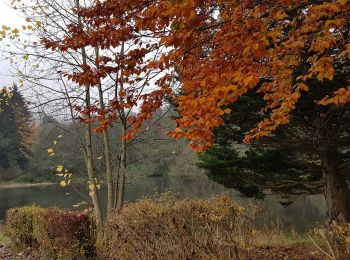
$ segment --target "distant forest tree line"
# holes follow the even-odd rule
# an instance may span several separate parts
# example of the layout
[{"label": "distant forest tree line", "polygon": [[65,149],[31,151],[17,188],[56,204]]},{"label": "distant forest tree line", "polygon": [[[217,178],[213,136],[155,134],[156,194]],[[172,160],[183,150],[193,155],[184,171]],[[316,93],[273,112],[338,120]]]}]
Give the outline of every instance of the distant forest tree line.
[{"label": "distant forest tree line", "polygon": [[[258,94],[252,94],[246,97],[242,97],[239,102],[232,104],[229,108],[239,112],[225,116],[225,124],[215,130],[215,145],[205,152],[199,154],[199,161],[194,152],[187,148],[187,143],[170,139],[163,134],[174,126],[169,117],[174,111],[164,116],[165,111],[160,110],[157,114],[152,127],[136,140],[133,149],[128,149],[127,157],[129,170],[136,174],[153,177],[164,176],[170,171],[177,172],[182,172],[184,166],[187,171],[197,171],[197,166],[206,170],[209,178],[229,188],[233,188],[241,192],[245,196],[263,199],[265,195],[271,193],[286,196],[308,194],[324,194],[324,184],[321,163],[315,154],[299,149],[293,149],[289,146],[285,146],[283,140],[291,140],[287,130],[282,128],[267,142],[255,142],[248,146],[240,144],[242,135],[264,116],[258,111],[263,105],[263,99]],[[11,98],[6,96],[5,90],[0,92],[2,102],[1,106],[0,121],[2,126],[0,130],[0,181],[36,182],[57,180],[56,171],[56,165],[62,165],[74,174],[74,179],[83,181],[85,176],[84,159],[72,122],[64,123],[42,112],[37,123],[32,117],[25,100],[18,88],[14,87],[10,93]],[[103,152],[101,142],[102,134],[93,135],[94,148],[94,154],[98,176],[103,179],[104,165],[102,158]],[[112,150],[116,150],[120,145],[120,136],[115,135],[111,137]],[[49,157],[47,151],[51,147],[55,147],[55,156]],[[349,153],[345,149],[343,157],[349,157]],[[297,121],[287,127],[297,127]],[[299,122],[306,116],[299,114]]]},{"label": "distant forest tree line", "polygon": [[[73,179],[79,182],[85,180],[84,156],[72,122],[66,122],[41,112],[35,120],[28,108],[27,102],[17,87],[13,87],[8,97],[4,88],[0,93],[0,135],[0,182],[32,182],[57,181],[57,166],[62,165],[73,174]],[[164,116],[165,110],[160,109],[150,127],[134,141],[131,147],[127,152],[127,159],[128,171],[135,175],[155,177],[166,176],[168,172],[198,171],[196,166],[197,160],[195,153],[190,149],[184,141],[176,141],[164,135],[165,129],[171,129],[172,123],[168,115]],[[104,179],[105,166],[103,162],[103,153],[102,134],[93,134],[94,157],[98,179]],[[111,137],[112,150],[117,150],[120,145],[120,131],[116,130]],[[54,155],[50,156],[48,149],[54,148]],[[83,126],[79,125],[78,131],[83,131]]]}]

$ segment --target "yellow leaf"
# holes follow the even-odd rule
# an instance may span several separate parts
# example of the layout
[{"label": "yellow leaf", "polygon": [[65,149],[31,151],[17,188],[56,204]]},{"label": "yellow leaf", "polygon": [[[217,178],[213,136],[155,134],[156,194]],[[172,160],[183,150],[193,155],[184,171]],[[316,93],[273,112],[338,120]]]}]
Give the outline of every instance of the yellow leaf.
[{"label": "yellow leaf", "polygon": [[56,145],[57,144],[57,140],[54,140],[53,144]]},{"label": "yellow leaf", "polygon": [[345,239],[346,243],[350,244],[350,237],[348,237]]},{"label": "yellow leaf", "polygon": [[30,60],[29,59],[29,55],[26,55],[22,58],[26,61]]},{"label": "yellow leaf", "polygon": [[51,148],[47,149],[48,154],[51,154],[55,151]]},{"label": "yellow leaf", "polygon": [[61,187],[63,187],[67,186],[67,183],[65,181],[61,181],[60,184]]},{"label": "yellow leaf", "polygon": [[62,165],[58,165],[57,168],[57,172],[62,172],[63,168],[63,166]]}]

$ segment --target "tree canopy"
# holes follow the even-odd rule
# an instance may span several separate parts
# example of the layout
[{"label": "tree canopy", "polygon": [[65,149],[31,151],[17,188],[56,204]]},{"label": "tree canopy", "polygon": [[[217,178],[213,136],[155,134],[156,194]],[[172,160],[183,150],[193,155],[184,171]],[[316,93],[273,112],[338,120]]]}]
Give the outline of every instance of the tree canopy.
[{"label": "tree canopy", "polygon": [[[214,1],[210,0],[162,1],[135,1],[109,0],[92,7],[77,10],[89,27],[70,26],[71,37],[67,37],[60,43],[46,42],[47,48],[77,49],[83,46],[98,46],[104,49],[113,48],[128,40],[132,40],[141,46],[122,58],[130,74],[137,74],[152,69],[166,70],[165,75],[157,83],[163,89],[168,89],[175,77],[181,81],[181,95],[176,98],[181,116],[177,120],[178,128],[171,134],[175,137],[183,136],[191,140],[194,148],[201,150],[208,148],[213,142],[212,130],[223,124],[222,115],[232,112],[226,106],[250,91],[261,93],[265,102],[263,109],[268,115],[244,136],[247,144],[253,139],[258,139],[269,134],[290,121],[291,115],[301,97],[310,91],[310,80],[319,80],[318,90],[324,94],[314,101],[321,105],[343,105],[349,102],[350,94],[347,79],[335,86],[327,84],[339,73],[347,75],[350,51],[349,36],[349,4],[346,0],[332,1],[279,0],[275,1]],[[74,81],[94,85],[93,78],[104,78],[107,71],[111,71],[120,64],[120,57],[105,57],[100,59],[100,66],[95,70],[84,68],[83,72],[70,76]],[[145,56],[165,46],[169,49],[157,61],[151,60],[145,63]],[[143,41],[145,37],[160,40],[153,44],[147,44]],[[150,108],[151,101],[145,108]],[[262,80],[266,81],[262,84],[258,84]]]}]

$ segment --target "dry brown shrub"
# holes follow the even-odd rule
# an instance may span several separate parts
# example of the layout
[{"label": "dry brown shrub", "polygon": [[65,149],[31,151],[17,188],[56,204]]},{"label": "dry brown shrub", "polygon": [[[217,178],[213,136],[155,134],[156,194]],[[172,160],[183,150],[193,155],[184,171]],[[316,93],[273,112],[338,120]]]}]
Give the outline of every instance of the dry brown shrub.
[{"label": "dry brown shrub", "polygon": [[96,237],[94,225],[94,222],[90,216],[79,212],[54,208],[50,208],[48,209],[43,209],[36,217],[35,225],[33,235],[38,243],[39,245],[39,253],[46,259],[86,259],[95,255],[95,245]]},{"label": "dry brown shrub", "polygon": [[103,249],[105,258],[112,259],[232,259],[237,259],[242,252],[242,246],[251,233],[251,219],[247,210],[239,206],[229,196],[221,195],[209,200],[197,200],[191,199],[177,200],[170,194],[166,194],[157,199],[144,199],[132,204],[127,204],[120,213],[115,212],[107,222],[107,233],[109,238]]},{"label": "dry brown shrub", "polygon": [[350,259],[350,223],[339,225],[335,223],[330,223],[330,224],[320,228],[315,229],[311,234],[310,237],[314,243],[317,248],[325,255],[329,258],[332,259],[346,260]]}]

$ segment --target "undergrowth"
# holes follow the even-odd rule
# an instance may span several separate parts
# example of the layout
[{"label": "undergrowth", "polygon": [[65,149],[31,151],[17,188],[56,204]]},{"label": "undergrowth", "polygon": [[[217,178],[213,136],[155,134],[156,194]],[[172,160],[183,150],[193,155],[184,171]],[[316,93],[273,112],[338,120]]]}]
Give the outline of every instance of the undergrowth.
[{"label": "undergrowth", "polygon": [[274,225],[258,226],[256,220],[261,211],[260,207],[252,203],[246,203],[243,207],[224,194],[210,199],[180,199],[169,192],[158,197],[142,199],[135,203],[127,203],[120,212],[115,211],[106,222],[104,239],[97,240],[96,228],[94,220],[88,212],[84,213],[75,211],[55,208],[44,209],[36,206],[22,207],[9,210],[5,224],[4,231],[5,236],[0,234],[0,243],[8,244],[10,239],[12,244],[21,249],[30,247],[33,252],[37,252],[44,259],[196,259],[249,259],[253,256],[259,257],[259,253],[269,255],[270,248],[276,253],[284,253],[270,259],[284,259],[286,252],[298,252],[302,254],[308,254],[309,250],[316,250],[335,259],[346,259],[338,252],[349,250],[348,240],[350,226],[326,228],[321,232],[315,233],[311,236],[298,234],[294,229],[286,230],[277,221]]}]

